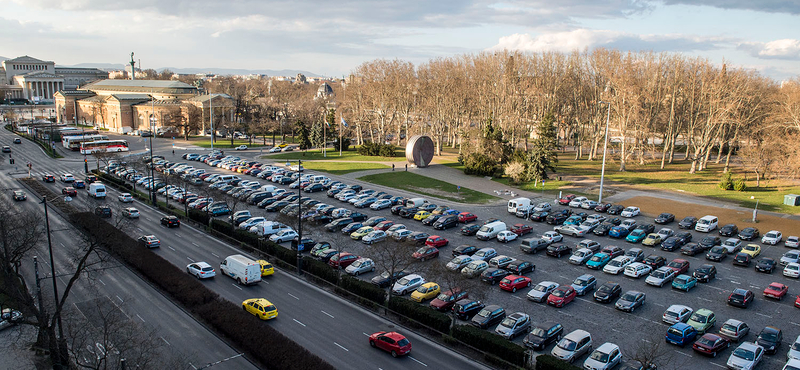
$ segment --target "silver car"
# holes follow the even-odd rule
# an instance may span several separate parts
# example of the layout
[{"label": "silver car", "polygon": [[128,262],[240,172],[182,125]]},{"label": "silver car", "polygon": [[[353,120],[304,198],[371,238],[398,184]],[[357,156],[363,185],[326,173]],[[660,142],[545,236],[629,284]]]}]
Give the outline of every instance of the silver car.
[{"label": "silver car", "polygon": [[606,370],[614,368],[621,362],[622,356],[620,348],[615,344],[607,342],[598,347],[584,362],[583,368],[590,370]]},{"label": "silver car", "polygon": [[471,256],[465,255],[461,255],[455,257],[450,261],[446,264],[446,268],[451,271],[459,271],[468,265],[469,263],[473,261]]},{"label": "silver car", "polygon": [[363,273],[375,271],[375,265],[372,259],[366,258],[360,258],[354,262],[346,267],[345,270],[348,274],[352,275],[357,276]]},{"label": "silver car", "polygon": [[764,354],[764,349],[759,345],[752,342],[743,342],[737,347],[729,357],[726,365],[730,369],[754,369],[761,361]]},{"label": "silver car", "polygon": [[573,364],[574,360],[591,351],[593,343],[591,335],[589,332],[582,330],[576,330],[571,332],[561,339],[551,351],[551,355],[562,360]]},{"label": "silver car", "polygon": [[667,283],[672,281],[676,275],[675,270],[665,266],[663,266],[654,271],[646,278],[645,282],[649,285],[655,286],[662,287]]},{"label": "silver car", "polygon": [[578,296],[582,296],[596,288],[597,281],[595,277],[590,274],[585,274],[576,278],[571,285],[575,290]]},{"label": "silver car", "polygon": [[590,259],[593,253],[590,249],[586,248],[582,248],[573,252],[569,259],[569,263],[577,265],[581,265]]},{"label": "silver car", "polygon": [[509,340],[513,340],[516,336],[527,333],[530,328],[531,324],[529,315],[521,312],[516,312],[506,317],[500,324],[499,324],[495,330],[497,334]]},{"label": "silver car", "polygon": [[527,293],[527,299],[533,301],[538,302],[542,302],[546,300],[552,291],[560,286],[559,284],[554,282],[548,281],[543,281],[538,284]]},{"label": "silver car", "polygon": [[421,285],[425,283],[425,279],[419,275],[415,274],[411,274],[402,278],[395,283],[392,289],[395,294],[400,295],[404,295],[416,289]]}]

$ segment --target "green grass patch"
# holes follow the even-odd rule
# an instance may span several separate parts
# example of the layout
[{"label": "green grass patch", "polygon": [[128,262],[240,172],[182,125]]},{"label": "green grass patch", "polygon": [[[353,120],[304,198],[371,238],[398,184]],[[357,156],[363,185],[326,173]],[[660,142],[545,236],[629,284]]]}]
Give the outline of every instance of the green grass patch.
[{"label": "green grass patch", "polygon": [[428,177],[404,171],[398,171],[364,176],[358,179],[367,182],[435,197],[463,203],[474,203],[479,204],[486,203],[500,199],[500,198],[462,187],[460,190],[453,184]]},{"label": "green grass patch", "polygon": [[[258,148],[263,146],[261,142],[254,141],[251,145],[248,140],[243,140],[235,139],[232,145],[230,140],[219,139],[213,144],[214,148],[229,149],[235,148],[241,145],[246,145],[250,148]],[[203,138],[190,138],[190,144],[205,148],[210,148],[211,144],[210,137]]]},{"label": "green grass patch", "polygon": [[[561,188],[571,186],[573,182],[565,181],[560,181],[555,179],[551,179],[545,180],[544,189],[541,184],[542,183],[535,184],[531,182],[521,184],[509,185],[509,178],[492,178],[493,181],[503,184],[507,186],[513,186],[519,189],[527,191],[536,192],[557,193]],[[570,193],[577,193],[570,191]],[[579,195],[585,195],[584,193]]]},{"label": "green grass patch", "polygon": [[340,175],[359,171],[379,169],[388,169],[390,166],[378,163],[347,162],[317,161],[311,161],[307,162],[303,162],[303,167],[309,170],[321,171],[337,175]]},{"label": "green grass patch", "polygon": [[347,151],[343,151],[340,157],[338,149],[328,148],[327,152],[327,156],[323,156],[321,149],[314,149],[304,152],[296,150],[292,152],[274,154],[264,157],[268,159],[285,160],[320,160],[343,161],[357,161],[380,162],[396,162],[405,160],[405,153],[404,149],[399,149],[395,150],[395,157],[369,156],[365,156],[361,155],[354,149]]}]

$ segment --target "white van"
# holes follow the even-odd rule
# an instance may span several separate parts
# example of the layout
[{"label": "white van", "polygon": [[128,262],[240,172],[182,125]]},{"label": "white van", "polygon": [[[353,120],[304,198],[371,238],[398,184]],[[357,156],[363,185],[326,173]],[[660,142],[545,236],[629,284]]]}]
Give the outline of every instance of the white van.
[{"label": "white van", "polygon": [[239,179],[239,177],[234,175],[220,175],[215,182],[221,181],[228,182],[232,181],[236,179]]},{"label": "white van", "polygon": [[98,199],[102,199],[106,197],[106,188],[104,184],[96,182],[92,182],[87,189],[90,196]]},{"label": "white van", "polygon": [[501,221],[496,221],[482,226],[476,234],[476,237],[480,240],[485,240],[483,241],[489,240],[496,237],[499,232],[507,230],[507,227],[505,223]]},{"label": "white van", "polygon": [[517,211],[518,207],[529,207],[531,204],[531,200],[528,198],[516,198],[509,200],[507,206],[507,211],[510,213],[515,214]]},{"label": "white van", "polygon": [[423,198],[412,198],[407,200],[406,199],[405,206],[408,207],[419,207],[428,202]]},{"label": "white van", "polygon": [[318,175],[313,175],[315,176],[311,176],[310,183],[320,183],[324,182],[327,178],[326,176]]},{"label": "white van", "polygon": [[268,192],[274,195],[275,193],[276,187],[272,185],[264,185],[260,187],[260,191],[263,191]]},{"label": "white van", "polygon": [[695,230],[701,232],[710,232],[714,230],[718,227],[718,217],[710,215],[706,215],[698,220],[695,227]]},{"label": "white van", "polygon": [[253,226],[249,230],[250,232],[257,234],[261,236],[269,236],[277,233],[281,230],[286,229],[291,229],[290,227],[281,223],[269,221],[266,221]]},{"label": "white van", "polygon": [[261,281],[261,269],[260,264],[242,255],[237,254],[226,257],[220,264],[220,270],[222,274],[229,276],[242,285],[246,285],[255,284]]}]

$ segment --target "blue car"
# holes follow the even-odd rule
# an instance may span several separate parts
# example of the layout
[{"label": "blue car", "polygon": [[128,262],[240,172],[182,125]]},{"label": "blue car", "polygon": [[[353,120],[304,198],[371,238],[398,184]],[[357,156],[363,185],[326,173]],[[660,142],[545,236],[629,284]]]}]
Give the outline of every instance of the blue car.
[{"label": "blue car", "polygon": [[583,219],[579,216],[575,215],[577,216],[571,216],[564,221],[562,225],[579,225],[582,223]]},{"label": "blue car", "polygon": [[697,284],[697,279],[689,275],[681,274],[674,278],[672,284],[672,288],[688,292],[690,289],[694,288]]},{"label": "blue car", "polygon": [[671,326],[668,330],[665,336],[666,342],[677,345],[681,347],[692,342],[697,336],[697,332],[692,326],[682,322],[680,322]]},{"label": "blue car", "polygon": [[644,230],[638,229],[632,232],[626,237],[626,241],[633,243],[638,243],[642,241],[646,236],[646,232]]},{"label": "blue car", "polygon": [[603,268],[611,259],[611,255],[604,253],[600,252],[596,253],[587,261],[586,266],[591,269],[599,270]]},{"label": "blue car", "polygon": [[624,238],[629,234],[629,230],[626,228],[622,226],[614,226],[608,233],[609,237],[616,238]]}]

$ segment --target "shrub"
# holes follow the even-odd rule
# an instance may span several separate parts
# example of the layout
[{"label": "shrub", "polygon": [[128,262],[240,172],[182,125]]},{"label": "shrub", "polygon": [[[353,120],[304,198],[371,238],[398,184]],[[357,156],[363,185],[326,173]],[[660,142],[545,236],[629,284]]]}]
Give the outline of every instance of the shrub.
[{"label": "shrub", "polygon": [[482,350],[489,354],[496,356],[518,366],[523,366],[525,361],[525,355],[526,349],[516,344],[490,332],[468,325],[456,325],[453,331],[453,336],[465,343],[474,347]]},{"label": "shrub", "polygon": [[317,260],[311,257],[303,257],[303,270],[308,272],[313,275],[332,284],[336,284],[337,280],[337,272],[331,268],[328,264]]},{"label": "shrub", "polygon": [[733,185],[734,185],[732,180],[731,173],[729,172],[725,172],[722,176],[722,177],[718,185],[720,189],[728,191],[733,189]]},{"label": "shrub", "polygon": [[736,191],[741,192],[745,191],[747,188],[744,179],[740,178],[736,180],[733,185],[733,189]]},{"label": "shrub", "polygon": [[579,368],[573,365],[566,362],[562,361],[555,357],[551,355],[547,354],[543,354],[536,357],[536,370],[579,370]]},{"label": "shrub", "polygon": [[368,300],[380,304],[384,304],[386,293],[383,289],[379,288],[368,282],[346,275],[342,277],[341,284],[342,288],[356,295],[364,298]]},{"label": "shrub", "polygon": [[[351,140],[348,138],[342,138],[341,145],[341,150],[344,151],[348,151],[350,146],[351,146]],[[333,148],[336,150],[340,149],[340,145],[338,137],[333,143]]]},{"label": "shrub", "polygon": [[189,209],[189,211],[188,218],[204,225],[208,225],[210,217],[207,212],[204,212],[200,210],[196,209]]},{"label": "shrub", "polygon": [[370,142],[366,142],[360,146],[359,146],[357,150],[360,155],[369,156],[374,156],[395,157],[395,149],[394,145],[388,144],[383,144]]},{"label": "shrub", "polygon": [[385,157],[394,157],[395,155],[395,149],[394,145],[388,144],[383,144],[385,145],[380,145],[379,151],[379,155]]},{"label": "shrub", "polygon": [[412,301],[403,298],[393,297],[389,301],[389,309],[429,327],[440,332],[448,332],[451,321],[451,318],[447,315],[439,312],[427,306],[422,306]]},{"label": "shrub", "polygon": [[492,158],[485,154],[481,153],[471,153],[465,157],[461,157],[461,162],[465,165],[464,173],[468,175],[489,176],[494,176],[497,169],[496,167],[496,163]]}]

